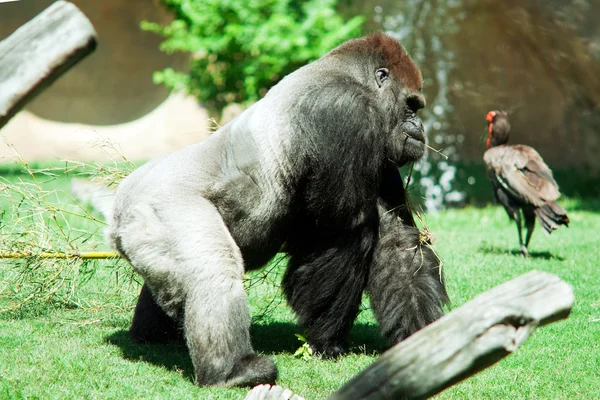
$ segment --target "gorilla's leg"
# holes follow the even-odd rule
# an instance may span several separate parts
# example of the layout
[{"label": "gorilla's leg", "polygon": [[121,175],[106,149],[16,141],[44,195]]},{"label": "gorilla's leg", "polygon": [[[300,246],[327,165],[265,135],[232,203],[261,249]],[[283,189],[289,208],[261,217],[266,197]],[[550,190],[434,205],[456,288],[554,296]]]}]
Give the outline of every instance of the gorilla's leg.
[{"label": "gorilla's leg", "polygon": [[130,336],[135,342],[142,343],[165,343],[183,340],[183,334],[182,327],[172,318],[167,315],[156,303],[153,298],[147,285],[143,284],[134,313],[133,320],[129,332]]},{"label": "gorilla's leg", "polygon": [[375,250],[373,261],[369,274],[367,289],[369,293],[372,307],[382,333],[393,345],[409,336],[443,315],[442,305],[447,303],[448,299],[439,268],[440,261],[430,248],[420,241],[418,229],[404,224],[394,213],[380,210],[380,238]]},{"label": "gorilla's leg", "polygon": [[216,209],[207,201],[194,197],[192,206],[179,200],[159,209],[138,207],[135,211],[137,215],[127,217],[128,225],[119,230],[123,251],[137,271],[142,275],[156,302],[169,317],[182,322],[185,338],[195,370],[197,385],[253,385],[261,383],[274,383],[277,373],[274,363],[268,357],[259,357],[254,353],[250,340],[250,318],[246,295],[242,283],[243,261],[239,250]]},{"label": "gorilla's leg", "polygon": [[294,249],[291,245],[290,258],[283,282],[283,289],[289,303],[299,317],[300,324],[306,328],[309,343],[315,351],[328,357],[335,357],[344,352],[348,334],[357,315],[366,283],[367,267],[371,259],[375,235],[368,231],[354,237],[354,239],[341,236],[339,240],[319,251],[312,253],[303,249],[294,254]]}]

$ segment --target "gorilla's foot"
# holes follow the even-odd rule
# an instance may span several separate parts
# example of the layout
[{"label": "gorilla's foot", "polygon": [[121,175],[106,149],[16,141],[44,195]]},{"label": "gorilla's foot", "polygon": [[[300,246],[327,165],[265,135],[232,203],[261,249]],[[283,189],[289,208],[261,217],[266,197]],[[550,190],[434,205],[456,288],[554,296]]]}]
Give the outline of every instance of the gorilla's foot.
[{"label": "gorilla's foot", "polygon": [[313,351],[313,353],[327,359],[334,359],[340,357],[345,351],[345,347],[339,343],[335,343],[321,344],[311,343],[310,346]]},{"label": "gorilla's foot", "polygon": [[274,384],[278,375],[277,369],[274,363],[270,358],[264,356],[250,355],[240,360],[234,367],[227,379],[225,383],[226,386],[255,386],[261,384]]}]

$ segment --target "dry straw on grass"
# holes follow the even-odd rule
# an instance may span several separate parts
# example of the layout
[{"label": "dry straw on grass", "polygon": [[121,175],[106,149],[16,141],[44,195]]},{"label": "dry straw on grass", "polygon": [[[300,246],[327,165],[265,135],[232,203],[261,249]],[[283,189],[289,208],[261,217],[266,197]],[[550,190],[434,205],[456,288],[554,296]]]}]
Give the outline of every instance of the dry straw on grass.
[{"label": "dry straw on grass", "polygon": [[[0,311],[5,313],[49,303],[61,305],[81,306],[79,289],[93,277],[100,268],[109,268],[115,275],[115,290],[119,290],[119,285],[140,281],[130,266],[106,246],[104,241],[107,213],[97,201],[92,201],[97,208],[80,199],[85,197],[86,185],[104,188],[108,191],[115,189],[119,182],[136,167],[109,142],[101,142],[96,145],[102,147],[111,157],[112,163],[94,164],[64,160],[61,167],[33,169],[10,143],[18,167],[30,178],[13,180],[0,176],[0,219],[0,296],[3,306]],[[286,258],[279,255],[265,269],[249,274],[244,283],[247,289],[252,289],[251,296],[257,297],[255,319],[261,319],[270,314],[283,300],[279,288],[281,264]],[[73,196],[67,181],[77,184],[79,196]]]},{"label": "dry straw on grass", "polygon": [[[430,230],[424,218],[424,213],[422,209],[418,209],[412,202],[409,193],[409,185],[412,179],[412,175],[414,168],[414,162],[411,166],[406,182],[405,188],[406,200],[406,206],[415,217],[419,223],[417,227],[419,230],[419,242],[416,247],[407,249],[405,250],[414,250],[417,246],[420,253],[421,261],[424,262],[422,246],[427,246],[433,253],[438,261],[439,275],[440,283],[443,279],[443,274],[442,272],[443,262],[439,256],[434,250],[433,245],[435,242],[435,235]],[[448,159],[448,157],[439,150],[434,149],[427,145],[427,147]]]},{"label": "dry straw on grass", "polygon": [[64,166],[40,169],[33,169],[12,145],[8,143],[14,153],[16,166],[29,175],[29,179],[0,177],[0,236],[0,296],[3,300],[0,312],[8,312],[45,303],[72,305],[79,303],[77,289],[90,280],[101,265],[111,269],[117,277],[124,275],[133,280],[131,269],[104,246],[103,233],[106,223],[102,217],[87,205],[74,198],[68,191],[68,184],[64,189],[60,189],[59,181],[67,182],[70,177],[85,177],[109,186],[117,184],[134,166],[122,157],[110,143],[103,144],[107,150],[116,154],[112,163],[103,165],[64,161]]}]

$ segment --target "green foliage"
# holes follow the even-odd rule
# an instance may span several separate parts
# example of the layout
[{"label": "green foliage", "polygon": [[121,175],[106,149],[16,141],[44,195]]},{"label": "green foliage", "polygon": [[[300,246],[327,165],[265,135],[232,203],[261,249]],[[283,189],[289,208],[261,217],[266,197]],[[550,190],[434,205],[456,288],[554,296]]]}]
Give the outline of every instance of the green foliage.
[{"label": "green foliage", "polygon": [[300,342],[302,342],[302,346],[297,349],[294,354],[294,357],[304,359],[302,360],[306,361],[310,360],[313,356],[313,351],[309,344],[307,340],[303,335],[298,334],[294,335],[297,337]]},{"label": "green foliage", "polygon": [[230,102],[244,103],[258,100],[272,86],[283,77],[304,64],[317,58],[342,42],[359,34],[364,18],[358,16],[346,21],[335,11],[336,0],[251,0],[247,1],[225,0],[161,0],[175,14],[175,20],[166,26],[151,22],[141,22],[142,29],[154,32],[166,38],[159,48],[167,53],[182,52],[191,54],[189,72],[179,72],[169,68],[155,73],[154,82],[163,84],[172,89],[184,89],[196,97],[212,111],[220,110]]}]

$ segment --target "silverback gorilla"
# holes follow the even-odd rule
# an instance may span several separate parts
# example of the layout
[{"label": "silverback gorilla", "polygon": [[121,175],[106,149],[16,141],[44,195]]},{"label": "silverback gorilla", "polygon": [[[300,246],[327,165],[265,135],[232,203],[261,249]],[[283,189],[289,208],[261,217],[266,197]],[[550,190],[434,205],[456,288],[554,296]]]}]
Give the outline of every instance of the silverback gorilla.
[{"label": "silverback gorilla", "polygon": [[278,372],[271,358],[256,355],[251,344],[248,302],[242,283],[244,272],[264,266],[284,244],[289,260],[282,284],[286,298],[306,330],[310,346],[323,356],[334,357],[343,352],[346,340],[358,312],[363,291],[367,292],[383,335],[394,344],[440,317],[447,295],[441,280],[437,257],[428,246],[423,246],[406,200],[398,167],[423,157],[425,140],[422,123],[416,112],[425,106],[421,73],[397,40],[380,33],[346,42],[318,60],[295,71],[271,89],[266,96],[206,140],[145,164],[124,180],[117,190],[113,219],[109,234],[112,243],[144,279],[130,332],[134,341],[159,343],[183,333],[195,370],[197,385],[251,385],[274,382]]}]

